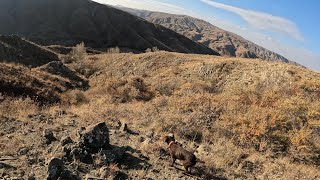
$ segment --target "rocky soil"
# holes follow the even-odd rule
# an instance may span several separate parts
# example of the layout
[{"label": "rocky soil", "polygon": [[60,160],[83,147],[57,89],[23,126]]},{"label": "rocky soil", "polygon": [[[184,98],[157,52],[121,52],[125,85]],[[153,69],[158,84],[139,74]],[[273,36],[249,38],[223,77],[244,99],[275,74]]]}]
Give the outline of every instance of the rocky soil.
[{"label": "rocky soil", "polygon": [[[1,118],[1,129],[5,130],[0,133],[1,140],[0,142],[1,148],[7,147],[0,154],[0,178],[6,180],[13,179],[17,180],[28,179],[72,180],[83,179],[91,180],[116,179],[220,179],[224,179],[217,170],[215,176],[202,165],[196,165],[191,174],[185,174],[182,166],[178,164],[174,167],[169,167],[169,156],[164,143],[160,141],[160,136],[151,132],[147,135],[131,129],[126,124],[102,122],[87,127],[77,128],[77,117],[70,114],[57,114],[54,118],[45,114],[37,114],[35,115],[30,115],[28,123],[20,122],[13,119],[7,119]],[[11,141],[15,141],[19,138],[18,144],[11,151],[5,144]],[[140,149],[147,145],[152,149],[150,154]],[[70,120],[65,122],[66,124],[61,123],[61,118]],[[34,142],[29,145],[29,141]]]}]

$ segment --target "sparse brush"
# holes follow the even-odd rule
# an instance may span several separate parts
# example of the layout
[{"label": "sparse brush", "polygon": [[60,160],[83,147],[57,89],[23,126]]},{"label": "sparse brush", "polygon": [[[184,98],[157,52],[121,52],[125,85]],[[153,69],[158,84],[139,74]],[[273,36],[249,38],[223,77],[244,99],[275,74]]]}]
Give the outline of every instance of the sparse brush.
[{"label": "sparse brush", "polygon": [[13,118],[19,120],[24,121],[27,119],[28,115],[33,115],[37,113],[39,111],[38,104],[29,98],[16,98],[18,99],[13,98],[9,98],[0,102],[0,118],[1,116],[4,117]]},{"label": "sparse brush", "polygon": [[110,54],[117,54],[121,52],[119,47],[113,47],[115,48],[111,48],[107,49],[107,53]]},{"label": "sparse brush", "polygon": [[154,93],[150,90],[147,87],[144,82],[142,78],[136,77],[132,77],[134,78],[130,78],[127,80],[122,79],[122,80],[110,80],[107,86],[107,93],[111,95],[113,99],[114,102],[123,103],[128,102],[132,100],[144,101],[148,101],[152,99],[154,97]]},{"label": "sparse brush", "polygon": [[62,95],[62,103],[66,105],[78,105],[88,102],[87,98],[86,97],[82,91],[77,89],[75,90],[71,90],[67,92]]},{"label": "sparse brush", "polygon": [[86,48],[84,42],[83,42],[79,44],[78,44],[74,47],[73,47],[71,51],[65,58],[64,63],[69,63],[76,62],[78,63],[83,61],[87,55],[86,50]]}]

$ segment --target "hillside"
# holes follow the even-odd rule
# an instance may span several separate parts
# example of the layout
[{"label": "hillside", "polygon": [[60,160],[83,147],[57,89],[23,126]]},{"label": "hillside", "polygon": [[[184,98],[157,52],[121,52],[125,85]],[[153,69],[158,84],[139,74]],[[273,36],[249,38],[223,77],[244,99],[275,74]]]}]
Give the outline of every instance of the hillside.
[{"label": "hillside", "polygon": [[10,36],[0,35],[0,62],[4,62],[3,61],[12,63],[21,64],[32,67],[35,67],[43,65],[48,63],[52,61],[59,61],[58,55],[47,49],[31,42],[21,38],[17,36]]},{"label": "hillside", "polygon": [[[87,91],[67,91],[61,93],[62,103],[41,106],[27,98],[10,99],[5,95],[0,95],[0,171],[0,178],[42,179],[54,175],[68,179],[230,179],[320,179],[320,159],[320,74],[300,67],[279,62],[253,61],[246,59],[193,54],[182,54],[161,51],[141,54],[115,53],[89,55],[81,62],[75,61],[67,66],[76,70],[80,63],[82,68],[93,71],[88,79],[90,87]],[[162,137],[172,131],[181,145],[196,154],[206,164],[197,164],[190,174],[185,174],[179,162],[173,167],[169,167],[169,157]],[[52,171],[55,167],[60,171]]]},{"label": "hillside", "polygon": [[258,58],[263,60],[272,61],[276,61],[289,62],[289,60],[282,56],[257,45],[235,34],[228,32],[217,27],[213,25],[208,22],[195,18],[189,16],[169,14],[160,12],[154,12],[142,10],[133,9],[122,7],[116,7],[118,8],[131,13],[137,16],[147,20],[150,22],[161,25],[181,34],[197,42],[201,43],[210,48],[218,52],[223,55],[234,57],[251,58]]},{"label": "hillside", "polygon": [[72,46],[84,41],[87,46],[104,51],[108,48],[117,46],[126,51],[144,52],[148,48],[156,47],[162,50],[190,53],[208,54],[219,55],[216,52],[200,44],[196,43],[173,31],[158,25],[153,24],[117,9],[88,0],[17,0],[1,0],[0,5],[0,23],[4,25],[0,27],[0,34],[10,35],[14,34],[42,45],[55,45]]}]

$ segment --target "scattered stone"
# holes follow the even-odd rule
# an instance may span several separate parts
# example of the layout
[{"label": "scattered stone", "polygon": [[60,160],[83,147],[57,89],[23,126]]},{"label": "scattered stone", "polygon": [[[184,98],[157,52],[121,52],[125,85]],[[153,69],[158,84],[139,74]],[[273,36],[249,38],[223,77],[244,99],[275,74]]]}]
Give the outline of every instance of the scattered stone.
[{"label": "scattered stone", "polygon": [[7,169],[14,168],[15,170],[15,167],[9,164],[8,164],[1,162],[0,163],[0,169]]},{"label": "scattered stone", "polygon": [[54,119],[50,116],[45,114],[41,114],[42,113],[38,114],[32,114],[28,115],[28,118],[32,120],[32,121],[36,121],[38,122],[52,124],[53,120]]},{"label": "scattered stone", "polygon": [[58,179],[60,175],[63,170],[63,161],[60,159],[56,158],[52,158],[49,163],[48,168],[48,173],[47,180],[56,180]]},{"label": "scattered stone", "polygon": [[72,139],[71,140],[70,136],[69,136],[62,138],[61,143],[62,147],[63,146],[74,143]]},{"label": "scattered stone", "polygon": [[97,150],[97,151],[102,148],[107,148],[109,145],[109,131],[107,127],[106,123],[102,122],[104,123],[99,123],[95,125],[93,125],[87,128],[86,129],[82,134],[81,132],[80,144],[84,146],[93,150]]},{"label": "scattered stone", "polygon": [[38,161],[39,160],[35,157],[29,156],[27,160],[28,164],[31,165],[36,164]]},{"label": "scattered stone", "polygon": [[145,141],[146,140],[142,135],[139,139],[139,143],[140,141],[141,143]]},{"label": "scattered stone", "polygon": [[47,129],[46,128],[43,132],[44,142],[46,144],[51,144],[52,142],[57,140],[54,135],[52,131],[53,130]]},{"label": "scattered stone", "polygon": [[19,151],[19,155],[26,155],[29,151],[29,149],[27,148],[21,148]]},{"label": "scattered stone", "polygon": [[35,175],[36,174],[32,174],[28,176],[28,180],[36,180]]}]

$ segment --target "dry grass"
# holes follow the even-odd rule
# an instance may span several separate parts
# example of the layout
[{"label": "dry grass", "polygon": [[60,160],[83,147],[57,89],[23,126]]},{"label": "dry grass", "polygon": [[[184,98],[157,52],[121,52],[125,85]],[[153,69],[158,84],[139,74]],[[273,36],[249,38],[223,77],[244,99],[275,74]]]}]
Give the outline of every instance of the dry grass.
[{"label": "dry grass", "polygon": [[36,114],[39,110],[39,108],[36,102],[35,102],[29,98],[23,98],[13,99],[9,98],[7,99],[6,99],[0,103],[0,117],[4,117],[11,118],[19,120],[24,121],[27,119],[28,115],[32,114]]},{"label": "dry grass", "polygon": [[[314,157],[306,156],[304,161],[312,164],[317,163],[315,147],[317,143],[313,137],[318,136],[319,110],[319,94],[317,90],[320,75],[300,67],[274,62],[266,62],[232,59],[161,52],[136,55],[129,54],[109,55],[96,55],[94,62],[87,59],[91,63],[98,64],[101,74],[91,78],[92,89],[85,94],[92,101],[72,110],[76,111],[86,109],[92,119],[109,117],[115,122],[124,118],[135,129],[152,130],[159,134],[169,132],[175,132],[177,136],[192,144],[215,144],[209,145],[211,154],[201,155],[207,161],[213,160],[207,165],[218,168],[227,168],[243,151],[264,153],[271,152],[283,154],[288,157],[295,157],[297,152],[303,157],[306,152],[313,152]],[[138,98],[137,87],[129,83],[130,78],[141,76],[149,91],[156,96],[145,101],[130,101]],[[153,145],[144,144],[141,148],[146,151],[150,151],[150,147],[157,147]],[[115,98],[121,96],[123,100],[121,105]],[[88,121],[89,116],[84,116]],[[95,110],[97,106],[101,110]]]},{"label": "dry grass", "polygon": [[[116,126],[119,121],[125,121],[131,129],[139,131],[142,135],[152,132],[158,135],[174,132],[180,141],[191,149],[195,150],[200,158],[206,162],[206,166],[211,169],[223,169],[230,179],[244,175],[247,177],[272,178],[284,179],[287,177],[307,179],[319,176],[319,161],[320,95],[318,89],[320,82],[320,74],[296,66],[275,62],[265,62],[242,59],[215,57],[162,52],[132,55],[127,53],[94,55],[85,58],[84,63],[96,68],[97,73],[90,77],[90,89],[79,96],[71,92],[63,97],[69,101],[64,108],[70,113],[77,115],[78,119],[78,126],[85,126],[95,123],[100,120],[107,120],[110,126]],[[149,153],[155,152],[161,147],[160,143],[146,141],[138,148],[143,151]],[[137,176],[144,176],[145,172],[141,171]]]}]

